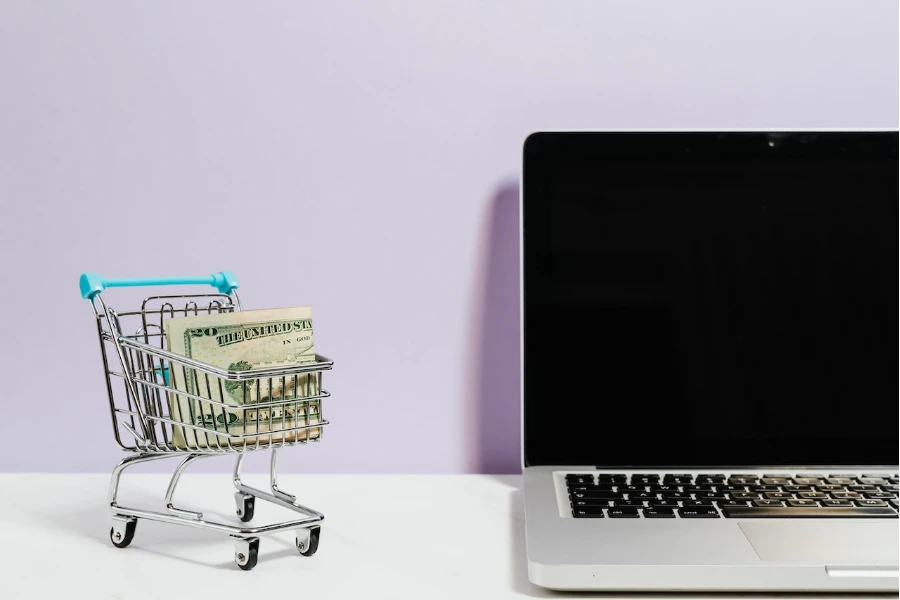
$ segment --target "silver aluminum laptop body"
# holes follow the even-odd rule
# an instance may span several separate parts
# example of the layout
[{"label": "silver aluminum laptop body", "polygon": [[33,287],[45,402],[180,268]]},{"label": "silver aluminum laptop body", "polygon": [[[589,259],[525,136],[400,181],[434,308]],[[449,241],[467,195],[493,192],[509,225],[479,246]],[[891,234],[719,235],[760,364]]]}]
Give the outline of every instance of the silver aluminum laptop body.
[{"label": "silver aluminum laptop body", "polygon": [[[878,331],[880,314],[897,316],[897,132],[537,133],[526,140],[521,191],[523,455],[528,575],[534,585],[560,590],[641,591],[894,592],[898,591],[897,446],[897,321],[886,320],[887,338],[858,337],[859,331]],[[840,266],[858,251],[860,264],[879,264],[877,220],[890,217],[887,299],[883,303],[868,286],[880,273],[875,266],[855,283],[861,304],[851,295],[843,305],[831,289],[822,319],[803,316],[818,310],[795,273],[819,273],[818,258],[827,264],[833,247]],[[723,311],[707,300],[723,272],[748,274],[757,283],[722,294],[731,313],[787,310],[791,317],[772,326],[773,312],[740,332],[695,334]],[[825,164],[823,185],[840,194],[844,179],[856,194],[857,204],[835,204],[836,219],[814,216],[831,209],[793,199],[801,188],[818,195],[816,184],[792,183],[796,169],[804,180]],[[890,347],[885,375],[875,368],[859,381],[857,355],[839,352],[849,339],[861,356]],[[753,294],[784,263],[786,281],[777,281],[775,299],[757,310]],[[703,261],[717,264],[685,285],[664,286]],[[804,373],[814,398],[797,398],[800,388],[784,364]],[[857,275],[864,267],[840,268],[814,289]],[[739,218],[727,217],[730,183],[741,187],[732,203],[742,206]],[[875,222],[856,238],[853,222],[865,220],[870,200]],[[781,254],[754,272],[753,258],[774,248]],[[786,194],[753,199],[782,177]],[[687,489],[691,504],[701,497],[721,497],[697,508],[675,499]],[[789,245],[806,237],[823,240],[824,249]],[[706,179],[714,180],[714,202],[701,204]],[[649,493],[660,511],[622,491],[629,485],[635,497]],[[858,381],[860,396],[844,399],[848,381]],[[843,325],[832,325],[846,310],[862,316]],[[791,332],[774,347],[764,345],[781,331]],[[645,370],[630,371],[628,360],[645,360]],[[677,211],[693,202],[703,206],[684,216]],[[674,302],[657,311],[660,298],[682,297]],[[655,223],[652,236],[640,228],[644,220]],[[654,204],[660,193],[672,195],[671,202]],[[793,355],[766,362],[787,347]],[[653,332],[672,329],[661,344]],[[665,364],[671,355],[679,357],[674,370]],[[768,341],[752,346],[756,331]],[[631,185],[645,195],[630,196]],[[812,334],[819,344],[801,341]],[[733,395],[716,402],[724,390]]]}]

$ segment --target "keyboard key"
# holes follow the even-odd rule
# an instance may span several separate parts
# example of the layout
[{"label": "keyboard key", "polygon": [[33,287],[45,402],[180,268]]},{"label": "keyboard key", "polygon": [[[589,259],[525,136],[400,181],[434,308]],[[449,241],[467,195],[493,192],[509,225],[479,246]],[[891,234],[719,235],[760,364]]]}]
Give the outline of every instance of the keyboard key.
[{"label": "keyboard key", "polygon": [[749,506],[749,502],[745,500],[727,500],[723,501],[719,501],[715,504],[720,507],[727,506]]},{"label": "keyboard key", "polygon": [[576,518],[604,518],[603,510],[599,508],[593,507],[588,507],[586,508],[581,508],[573,509],[573,516]]},{"label": "keyboard key", "polygon": [[698,475],[696,479],[696,483],[701,484],[713,484],[720,483],[725,481],[725,474],[715,474],[713,475]]},{"label": "keyboard key", "polygon": [[612,484],[599,483],[595,482],[585,482],[567,481],[566,484],[569,487],[586,487],[590,488],[605,487],[611,487]]},{"label": "keyboard key", "polygon": [[822,499],[820,500],[828,499],[828,494],[821,492],[800,492],[796,495],[802,499]]},{"label": "keyboard key", "polygon": [[796,493],[812,491],[811,486],[786,485],[781,487],[785,492]]},{"label": "keyboard key", "polygon": [[765,492],[764,496],[769,499],[784,500],[792,498],[794,496],[790,493],[786,492]]},{"label": "keyboard key", "polygon": [[640,479],[632,478],[629,483],[629,485],[636,486],[640,486],[645,488],[649,485],[658,485],[660,480],[654,480]]},{"label": "keyboard key", "polygon": [[813,507],[817,506],[817,501],[810,499],[792,499],[787,501],[788,506],[795,507]]},{"label": "keyboard key", "polygon": [[896,497],[894,494],[886,492],[870,492],[866,491],[868,492],[864,492],[864,497],[872,499],[893,499]]},{"label": "keyboard key", "polygon": [[779,507],[784,505],[780,500],[772,499],[758,499],[752,501],[753,505],[757,507]]},{"label": "keyboard key", "polygon": [[584,484],[574,484],[567,487],[569,493],[586,493],[584,492],[593,493],[598,492],[611,493],[615,493],[613,486],[607,485],[598,485],[594,484],[590,485]]},{"label": "keyboard key", "polygon": [[827,507],[850,507],[855,506],[852,501],[848,500],[838,500],[826,499],[821,501],[822,506]]},{"label": "keyboard key", "polygon": [[759,498],[758,494],[754,492],[731,492],[731,498],[738,500],[753,500]]},{"label": "keyboard key", "polygon": [[888,484],[887,480],[883,478],[867,477],[861,477],[856,480],[861,484],[880,485]]},{"label": "keyboard key", "polygon": [[654,475],[632,474],[630,483],[633,485],[644,485],[658,483],[660,479],[659,475]]},{"label": "keyboard key", "polygon": [[831,493],[831,496],[836,499],[854,499],[862,497],[858,492],[840,492],[836,491]]},{"label": "keyboard key", "polygon": [[731,477],[727,480],[728,484],[735,485],[745,485],[756,484],[759,480],[755,477]]},{"label": "keyboard key", "polygon": [[633,507],[640,508],[644,507],[643,501],[637,500],[614,500],[614,506],[619,507]]},{"label": "keyboard key", "polygon": [[891,475],[888,473],[880,473],[874,474],[868,473],[864,473],[863,472],[862,477],[867,478],[877,478],[886,479],[890,478]]},{"label": "keyboard key", "polygon": [[658,500],[652,500],[648,501],[648,506],[659,508],[678,508],[678,503],[675,501],[662,499]]},{"label": "keyboard key", "polygon": [[888,506],[886,502],[882,500],[878,499],[859,499],[855,500],[856,504],[861,507],[886,507]]},{"label": "keyboard key", "polygon": [[675,485],[659,485],[657,486],[650,486],[650,490],[651,489],[658,492],[668,492],[677,493],[679,490],[679,486]]},{"label": "keyboard key", "polygon": [[893,499],[888,501],[891,506],[892,506],[896,509],[900,509],[900,500],[896,499]]},{"label": "keyboard key", "polygon": [[664,483],[669,484],[688,485],[692,484],[692,477],[688,475],[682,476],[666,475],[664,478]]},{"label": "keyboard key", "polygon": [[896,485],[882,485],[884,486],[880,486],[880,490],[888,492],[897,493],[900,488],[900,486]]},{"label": "keyboard key", "polygon": [[723,493],[717,492],[702,492],[694,494],[697,500],[708,500],[712,501],[719,500],[725,500],[727,496]]},{"label": "keyboard key", "polygon": [[834,485],[848,485],[856,483],[853,477],[837,477],[833,476],[826,479],[827,484]]},{"label": "keyboard key", "polygon": [[826,475],[822,474],[812,474],[804,473],[802,474],[798,474],[795,476],[801,478],[818,479],[824,479]]},{"label": "keyboard key", "polygon": [[625,484],[627,477],[623,474],[599,474],[597,477],[598,483],[616,484],[617,483]]},{"label": "keyboard key", "polygon": [[643,492],[647,491],[647,487],[643,485],[621,485],[616,488],[620,493]]},{"label": "keyboard key", "polygon": [[788,518],[807,517],[822,518],[845,517],[858,517],[862,518],[877,517],[897,517],[897,513],[890,508],[886,507],[759,507],[723,507],[722,511],[726,517],[739,518]]},{"label": "keyboard key", "polygon": [[762,484],[767,485],[774,485],[778,486],[783,485],[791,485],[792,481],[790,478],[782,477],[765,477],[761,479]]},{"label": "keyboard key", "polygon": [[692,500],[690,494],[685,494],[680,492],[678,493],[662,493],[663,498],[670,500],[683,501]]},{"label": "keyboard key", "polygon": [[682,486],[682,490],[686,493],[711,492],[714,491],[714,487],[707,485],[685,485],[687,486]]},{"label": "keyboard key", "polygon": [[857,492],[872,491],[879,491],[878,487],[874,485],[851,485],[846,487],[851,491]]},{"label": "keyboard key", "polygon": [[637,493],[629,493],[628,497],[632,500],[653,500],[657,499],[657,494],[653,492],[641,492]]},{"label": "keyboard key", "polygon": [[706,500],[689,500],[682,503],[683,507],[694,507],[711,506],[713,502]]},{"label": "keyboard key", "polygon": [[569,490],[611,490],[612,486],[606,484],[588,483],[583,483],[567,482],[566,485]]},{"label": "keyboard key", "polygon": [[672,508],[653,507],[644,509],[643,513],[645,518],[675,518],[675,516]]},{"label": "keyboard key", "polygon": [[571,492],[569,495],[570,499],[575,500],[584,500],[588,499],[601,500],[615,500],[622,499],[622,495],[614,492],[602,492],[586,491],[584,492]]},{"label": "keyboard key", "polygon": [[805,477],[794,477],[793,480],[794,484],[801,486],[816,485],[820,483],[821,479],[817,478]]},{"label": "keyboard key", "polygon": [[830,474],[826,477],[837,478],[847,478],[854,479],[856,476],[856,474],[851,474],[843,473],[841,474]]},{"label": "keyboard key", "polygon": [[567,483],[586,484],[591,484],[595,483],[593,475],[577,474],[567,474],[566,479]]},{"label": "keyboard key", "polygon": [[780,486],[765,485],[767,486],[749,486],[750,491],[761,492],[776,492],[780,491]]},{"label": "keyboard key", "polygon": [[819,485],[815,486],[817,490],[824,492],[841,491],[845,491],[845,486],[841,485],[826,484],[824,485]]},{"label": "keyboard key", "polygon": [[607,500],[591,499],[584,500],[572,500],[571,504],[573,508],[600,507],[605,508],[609,506],[609,502]]},{"label": "keyboard key", "polygon": [[630,507],[617,507],[608,509],[608,516],[611,518],[639,518],[638,509]]},{"label": "keyboard key", "polygon": [[719,514],[716,508],[709,506],[711,507],[695,507],[679,508],[679,515],[683,518],[718,518]]},{"label": "keyboard key", "polygon": [[717,485],[717,489],[723,491],[746,491],[747,487],[746,485],[728,485],[720,486],[722,485],[718,486]]}]

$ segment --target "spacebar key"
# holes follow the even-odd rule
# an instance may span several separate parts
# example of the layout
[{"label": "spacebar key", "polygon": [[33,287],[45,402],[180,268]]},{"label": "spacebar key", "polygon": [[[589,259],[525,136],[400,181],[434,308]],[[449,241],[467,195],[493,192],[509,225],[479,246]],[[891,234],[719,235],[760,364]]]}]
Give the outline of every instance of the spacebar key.
[{"label": "spacebar key", "polygon": [[749,518],[799,518],[872,517],[897,517],[898,513],[889,507],[753,507],[749,506],[737,507],[724,506],[720,508],[726,517]]}]

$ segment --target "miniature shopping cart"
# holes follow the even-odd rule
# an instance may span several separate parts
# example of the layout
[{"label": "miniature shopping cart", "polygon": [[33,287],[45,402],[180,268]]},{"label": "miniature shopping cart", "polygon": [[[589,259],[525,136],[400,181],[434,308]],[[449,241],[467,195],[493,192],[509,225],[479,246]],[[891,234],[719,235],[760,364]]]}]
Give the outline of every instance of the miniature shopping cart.
[{"label": "miniature shopping cart", "polygon": [[[234,539],[236,564],[246,571],[257,565],[260,534],[295,530],[297,551],[308,557],[317,551],[323,514],[296,503],[296,497],[281,490],[277,484],[277,451],[283,447],[320,441],[326,421],[322,418],[322,401],[330,395],[321,386],[323,372],[332,368],[333,362],[317,354],[314,363],[239,371],[224,369],[170,352],[166,349],[165,321],[172,317],[241,311],[241,303],[236,291],[239,285],[231,272],[221,272],[210,276],[149,279],[108,279],[92,273],[80,275],[81,296],[91,301],[98,330],[115,440],[126,451],[135,453],[120,461],[112,473],[109,494],[112,517],[111,542],[122,549],[132,542],[138,518],[215,530],[229,534]],[[255,498],[298,512],[302,517],[291,521],[252,527],[206,520],[201,513],[175,507],[173,498],[180,476],[190,464],[198,459],[231,453],[237,455],[233,478],[238,518],[245,523],[253,519]],[[122,506],[117,503],[118,485],[123,471],[134,464],[175,456],[183,456],[173,475],[165,495],[166,513]],[[146,297],[138,310],[118,312],[105,303],[101,293],[108,287],[204,284],[215,286],[219,293]],[[251,487],[241,482],[241,466],[246,453],[270,449],[270,492]],[[238,406],[222,402],[225,389],[243,388],[246,403]],[[237,412],[246,425],[239,431],[228,426]],[[176,388],[176,380],[193,382],[189,390]],[[187,398],[190,415],[182,414],[183,398]],[[260,398],[260,390],[268,389],[270,395]],[[300,395],[305,384],[307,393]]]}]

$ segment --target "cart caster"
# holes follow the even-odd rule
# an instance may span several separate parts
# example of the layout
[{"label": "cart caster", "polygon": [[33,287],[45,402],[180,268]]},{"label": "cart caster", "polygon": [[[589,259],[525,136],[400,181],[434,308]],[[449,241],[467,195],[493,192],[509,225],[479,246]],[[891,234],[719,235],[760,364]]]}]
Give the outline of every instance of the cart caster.
[{"label": "cart caster", "polygon": [[314,527],[302,532],[298,532],[296,539],[296,546],[301,555],[306,556],[311,556],[315,554],[318,548],[320,533],[320,527]]},{"label": "cart caster", "polygon": [[249,522],[254,517],[255,503],[255,496],[241,492],[236,492],[235,495],[236,506],[237,506],[236,512],[242,522]]},{"label": "cart caster", "polygon": [[235,548],[235,563],[243,570],[248,571],[252,569],[257,565],[258,557],[258,552],[260,540],[254,537],[254,538],[241,539],[237,538],[234,540]]},{"label": "cart caster", "polygon": [[136,528],[137,518],[113,517],[113,525],[110,531],[110,539],[113,545],[119,548],[126,548],[133,540]]}]

